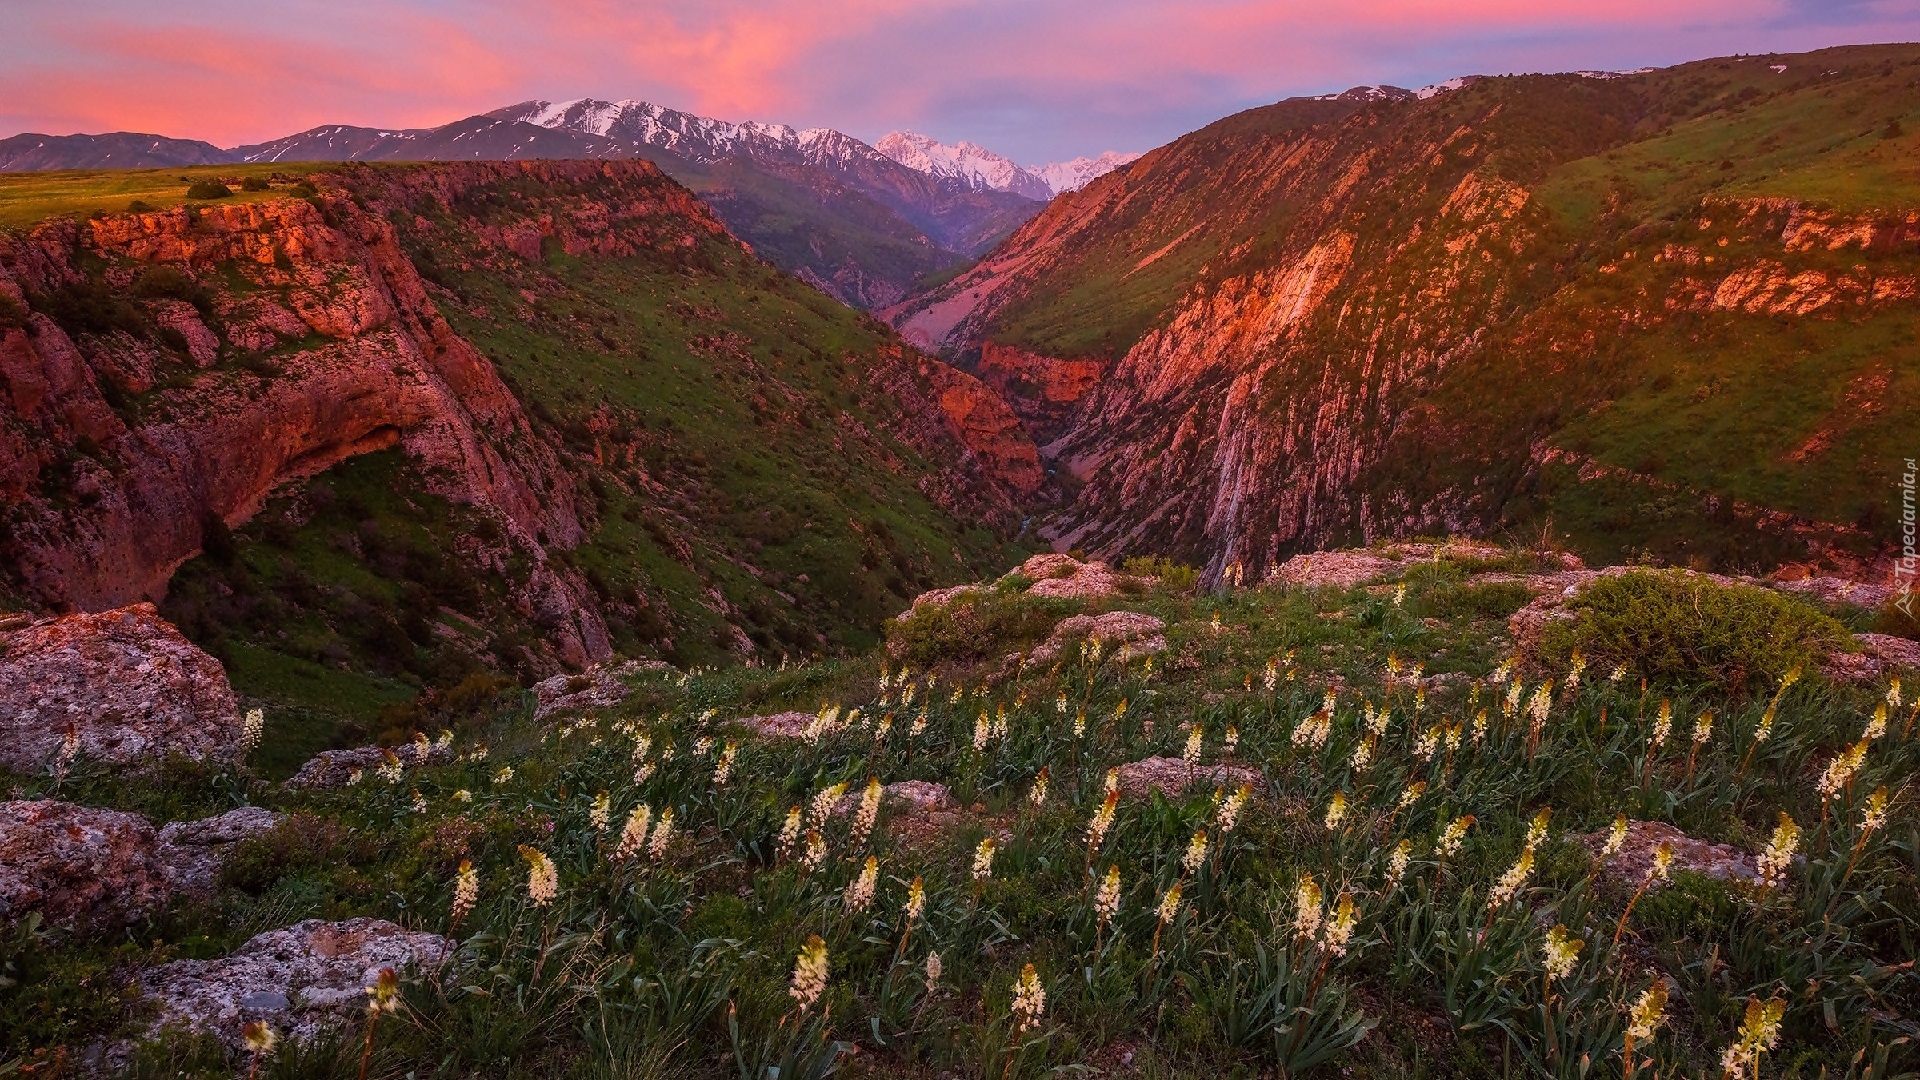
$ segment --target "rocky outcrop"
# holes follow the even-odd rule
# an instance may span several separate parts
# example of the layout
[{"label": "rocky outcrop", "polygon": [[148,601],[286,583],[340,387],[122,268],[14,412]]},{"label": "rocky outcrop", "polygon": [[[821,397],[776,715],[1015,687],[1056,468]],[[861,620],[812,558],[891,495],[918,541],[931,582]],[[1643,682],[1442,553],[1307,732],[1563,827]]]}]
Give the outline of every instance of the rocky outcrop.
[{"label": "rocky outcrop", "polygon": [[773,738],[801,738],[816,721],[816,715],[797,711],[787,711],[781,713],[743,718],[735,721],[737,725],[756,735]]},{"label": "rocky outcrop", "polygon": [[981,357],[975,372],[980,380],[995,391],[1026,426],[1036,442],[1045,443],[1065,433],[1065,425],[1075,406],[1096,387],[1109,365],[1104,360],[1087,358],[1067,359],[1044,356],[1027,350],[988,341],[981,344]]},{"label": "rocky outcrop", "polygon": [[76,614],[38,621],[0,636],[0,766],[24,772],[42,771],[70,748],[87,760],[116,765],[153,765],[175,753],[196,760],[238,760],[242,720],[222,665],[183,637],[146,602],[95,614]]},{"label": "rocky outcrop", "polygon": [[401,976],[438,966],[452,953],[453,943],[435,934],[408,931],[390,922],[366,917],[336,922],[309,920],[256,936],[223,960],[180,960],[146,971],[138,981],[143,1002],[156,1008],[153,1031],[170,1025],[213,1034],[237,1051],[242,1045],[242,1030],[247,1023],[266,1020],[281,1037],[301,1041],[365,1016],[368,989],[386,968]]},{"label": "rocky outcrop", "polygon": [[36,910],[51,924],[87,931],[121,925],[162,909],[177,895],[205,895],[213,889],[222,863],[237,842],[275,826],[281,815],[249,806],[201,821],[172,823],[157,831],[139,814],[83,807],[55,800],[0,802],[0,918],[9,921]]},{"label": "rocky outcrop", "polygon": [[[597,198],[579,197],[573,213],[500,228],[479,240],[513,252],[551,242],[571,254],[623,255],[649,245],[687,245],[723,229],[704,207],[647,163],[521,162],[324,174],[321,195],[103,217],[80,226],[63,219],[0,238],[0,290],[16,303],[91,287],[75,267],[84,260],[106,263],[106,288],[139,298],[166,290],[193,299],[135,299],[112,326],[70,320],[64,327],[39,310],[0,331],[0,493],[13,569],[24,591],[48,606],[94,610],[161,595],[175,566],[201,550],[213,518],[230,527],[248,519],[274,490],[363,452],[398,445],[418,460],[431,489],[494,517],[511,549],[525,554],[534,568],[519,585],[523,607],[538,614],[559,658],[578,665],[611,654],[592,593],[578,574],[548,556],[585,538],[572,476],[530,424],[490,363],[448,326],[399,243],[388,215],[427,197],[449,203],[479,185],[522,182],[596,189]],[[475,540],[463,558],[504,565],[510,551]]]},{"label": "rocky outcrop", "polygon": [[1029,497],[1038,492],[1046,480],[1033,439],[1003,400],[979,380],[956,369],[941,365],[931,368],[934,398],[955,438],[980,461],[986,472],[1020,498]]},{"label": "rocky outcrop", "polygon": [[1108,596],[1123,592],[1139,592],[1151,584],[1151,579],[1115,572],[1104,562],[1082,562],[1066,554],[1046,553],[1030,557],[1012,573],[1032,580],[1027,592],[1031,595],[1050,598],[1091,598]]}]

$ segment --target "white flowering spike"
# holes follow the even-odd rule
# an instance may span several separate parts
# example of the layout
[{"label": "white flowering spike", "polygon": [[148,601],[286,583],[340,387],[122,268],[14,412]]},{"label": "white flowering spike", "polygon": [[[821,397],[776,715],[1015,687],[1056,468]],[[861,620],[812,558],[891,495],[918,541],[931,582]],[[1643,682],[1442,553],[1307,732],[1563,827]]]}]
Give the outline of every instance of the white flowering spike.
[{"label": "white flowering spike", "polygon": [[531,847],[522,845],[518,850],[529,865],[528,890],[529,898],[536,907],[544,907],[558,895],[558,878],[557,867],[545,853]]},{"label": "white flowering spike", "polygon": [[828,956],[825,942],[817,935],[812,935],[798,955],[791,982],[789,993],[797,1003],[800,1012],[804,1013],[816,1003],[826,988],[828,977]]}]

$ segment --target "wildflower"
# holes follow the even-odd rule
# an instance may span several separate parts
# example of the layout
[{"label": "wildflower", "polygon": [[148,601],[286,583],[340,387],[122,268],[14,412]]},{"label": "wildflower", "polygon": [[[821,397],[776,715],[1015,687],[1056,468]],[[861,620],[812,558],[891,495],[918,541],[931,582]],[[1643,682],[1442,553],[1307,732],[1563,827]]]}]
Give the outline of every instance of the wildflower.
[{"label": "wildflower", "polygon": [[1524,841],[1524,846],[1529,849],[1534,848],[1545,838],[1552,813],[1551,807],[1547,807],[1539,811],[1530,822]]},{"label": "wildflower", "polygon": [[404,765],[393,751],[382,749],[383,762],[375,769],[381,778],[389,783],[396,784],[401,780],[404,773]]},{"label": "wildflower", "polygon": [[1887,789],[1883,784],[1869,796],[1868,804],[1863,813],[1861,828],[1863,832],[1871,832],[1880,828],[1885,824],[1889,799]]},{"label": "wildflower", "polygon": [[1181,882],[1176,881],[1163,896],[1157,908],[1158,919],[1161,924],[1171,923],[1176,917],[1180,906],[1183,887]]},{"label": "wildflower", "polygon": [[991,732],[991,724],[988,713],[983,710],[976,719],[972,736],[972,746],[975,752],[980,752],[984,750]]},{"label": "wildflower", "polygon": [[1087,842],[1090,854],[1098,851],[1115,818],[1118,800],[1118,791],[1110,787],[1105,799],[1090,821],[1087,830]]},{"label": "wildflower", "polygon": [[1763,887],[1776,887],[1784,882],[1785,874],[1801,836],[1801,830],[1788,814],[1781,812],[1778,816],[1778,822],[1767,847],[1757,859],[1757,874]]},{"label": "wildflower", "polygon": [[982,839],[976,850],[971,869],[971,878],[977,882],[983,882],[991,877],[991,870],[995,849],[994,840],[990,837]]},{"label": "wildflower", "polygon": [[1757,997],[1749,997],[1743,1022],[1734,1045],[1727,1048],[1722,1060],[1723,1073],[1736,1080],[1752,1077],[1758,1079],[1761,1056],[1777,1044],[1787,1002],[1778,996],[1762,1004]]},{"label": "wildflower", "polygon": [[657,860],[663,857],[673,836],[675,819],[673,807],[665,807],[654,826],[648,845],[648,854],[650,858]]},{"label": "wildflower", "polygon": [[1517,662],[1517,658],[1508,658],[1498,665],[1489,677],[1489,682],[1495,685],[1503,684],[1510,677]]},{"label": "wildflower", "polygon": [[1371,762],[1374,745],[1374,740],[1370,737],[1360,741],[1356,746],[1349,760],[1350,768],[1357,772],[1365,770]]},{"label": "wildflower", "polygon": [[1525,884],[1531,874],[1534,863],[1534,853],[1531,846],[1523,849],[1517,862],[1505,872],[1490,891],[1487,905],[1490,910],[1496,909],[1511,900]]},{"label": "wildflower", "polygon": [[1187,740],[1183,753],[1183,758],[1189,766],[1199,763],[1202,749],[1203,731],[1203,726],[1197,723],[1193,725]]},{"label": "wildflower", "polygon": [[1411,851],[1411,841],[1403,838],[1396,846],[1389,858],[1387,873],[1382,891],[1390,891],[1399,885],[1409,864]]},{"label": "wildflower", "polygon": [[916,738],[924,733],[928,722],[928,714],[924,708],[916,717],[909,727],[909,735]]},{"label": "wildflower", "polygon": [[808,871],[817,870],[823,864],[827,854],[826,844],[818,829],[810,829],[806,837],[806,845],[802,859],[802,867]]},{"label": "wildflower", "polygon": [[471,803],[473,797],[471,792],[467,789],[459,789],[450,796],[453,801],[465,804]]},{"label": "wildflower", "polygon": [[1331,711],[1324,708],[1302,721],[1294,730],[1291,736],[1292,743],[1297,746],[1310,745],[1316,750],[1324,746],[1331,732]]},{"label": "wildflower", "polygon": [[791,854],[801,835],[802,825],[802,808],[797,804],[791,807],[778,834],[777,851],[780,856],[784,857]]},{"label": "wildflower", "polygon": [[656,770],[656,765],[652,762],[643,762],[636,769],[633,775],[633,781],[635,785],[644,784],[650,779]]},{"label": "wildflower", "polygon": [[730,739],[725,745],[716,764],[713,776],[713,781],[716,786],[724,787],[729,781],[733,765],[739,749],[738,741]]},{"label": "wildflower", "polygon": [[1549,980],[1566,978],[1577,964],[1579,954],[1585,941],[1571,936],[1564,925],[1557,925],[1548,931],[1542,948],[1544,965]]},{"label": "wildflower", "polygon": [[1899,708],[1903,703],[1902,686],[1899,677],[1895,677],[1890,680],[1889,688],[1886,695],[1886,704],[1893,708]]},{"label": "wildflower", "polygon": [[1469,828],[1476,820],[1475,815],[1466,815],[1456,819],[1448,825],[1436,842],[1435,847],[1435,856],[1441,858],[1450,857],[1457,852]]},{"label": "wildflower", "polygon": [[504,784],[510,781],[514,775],[514,769],[510,766],[504,766],[494,774],[493,781],[496,784]]},{"label": "wildflower", "polygon": [[609,793],[603,789],[596,795],[589,813],[589,821],[595,832],[604,832],[610,823],[611,806]]},{"label": "wildflower", "polygon": [[1884,703],[1877,705],[1874,713],[1862,735],[1862,741],[1871,741],[1881,737],[1886,733],[1888,717],[1888,706]]},{"label": "wildflower", "polygon": [[1627,837],[1628,831],[1628,817],[1623,813],[1619,813],[1616,817],[1609,830],[1608,837],[1600,857],[1603,862],[1610,859],[1620,851]]},{"label": "wildflower", "polygon": [[470,860],[463,859],[457,872],[452,902],[452,922],[456,927],[477,903],[478,889],[477,873],[473,868]]},{"label": "wildflower", "polygon": [[1413,752],[1416,758],[1424,762],[1430,761],[1436,752],[1444,733],[1443,727],[1435,725],[1416,737],[1416,742]]},{"label": "wildflower", "polygon": [[1520,702],[1523,689],[1521,680],[1515,679],[1508,685],[1508,689],[1503,702],[1503,715],[1510,717],[1517,715],[1520,708]]},{"label": "wildflower", "polygon": [[1658,751],[1664,743],[1670,732],[1672,721],[1672,710],[1670,701],[1663,700],[1660,707],[1650,741],[1650,752]]},{"label": "wildflower", "polygon": [[362,782],[363,776],[363,771],[359,768],[355,768],[350,770],[347,776],[346,782],[348,786],[355,786]]},{"label": "wildflower", "polygon": [[706,736],[701,736],[694,742],[693,756],[697,759],[703,759],[712,751],[713,740]]},{"label": "wildflower", "polygon": [[916,876],[909,887],[907,899],[903,911],[906,922],[910,925],[920,917],[924,911],[925,903],[925,890],[922,876]]},{"label": "wildflower", "polygon": [[821,789],[814,795],[809,806],[808,823],[813,828],[820,828],[825,825],[837,803],[846,793],[848,786],[844,781]]},{"label": "wildflower", "polygon": [[1322,908],[1324,896],[1322,889],[1311,873],[1304,873],[1296,886],[1295,895],[1295,932],[1301,939],[1312,939],[1317,935],[1323,920]]},{"label": "wildflower", "polygon": [[1014,1020],[1016,1032],[1024,1032],[1038,1025],[1044,1012],[1046,995],[1033,964],[1027,963],[1024,967],[1017,983],[1011,1005],[1011,1013]]},{"label": "wildflower", "polygon": [[1843,791],[1864,763],[1869,744],[1867,739],[1862,739],[1835,757],[1828,765],[1818,783],[1818,789],[1825,799],[1833,799]]},{"label": "wildflower", "polygon": [[828,955],[825,942],[817,935],[811,935],[798,955],[791,982],[789,993],[796,1001],[800,1012],[804,1013],[816,1003],[826,988],[828,977]]},{"label": "wildflower", "polygon": [[278,1036],[272,1027],[265,1021],[254,1021],[245,1025],[242,1032],[244,1044],[250,1053],[257,1058],[270,1054],[277,1044]]},{"label": "wildflower", "polygon": [[1084,736],[1086,728],[1086,713],[1084,709],[1080,709],[1076,711],[1072,727],[1073,734],[1076,739]]},{"label": "wildflower", "polygon": [[1325,825],[1331,831],[1339,828],[1347,812],[1347,801],[1343,793],[1335,793],[1330,801],[1325,814]]},{"label": "wildflower", "polygon": [[943,972],[943,964],[938,951],[931,951],[926,958],[923,969],[927,986],[930,991],[936,986]]},{"label": "wildflower", "polygon": [[637,856],[643,849],[650,828],[652,812],[650,806],[643,804],[634,808],[630,813],[623,827],[621,838],[614,851],[614,859],[623,861]]},{"label": "wildflower", "polygon": [[1629,1039],[1638,1041],[1650,1038],[1663,1022],[1668,993],[1664,981],[1655,983],[1640,995],[1630,1011],[1630,1021],[1627,1033]]},{"label": "wildflower", "polygon": [[1714,722],[1714,713],[1710,710],[1702,713],[1697,719],[1694,725],[1691,738],[1693,743],[1696,748],[1703,745],[1710,740]]},{"label": "wildflower", "polygon": [[642,733],[636,736],[635,743],[632,753],[632,759],[637,762],[645,758],[651,752],[652,740],[650,735]]},{"label": "wildflower", "polygon": [[1104,790],[1109,794],[1117,793],[1119,785],[1119,772],[1117,767],[1109,767],[1104,779]]},{"label": "wildflower", "polygon": [[1230,725],[1225,730],[1223,741],[1226,751],[1230,754],[1236,750],[1239,739],[1239,733],[1236,726]]},{"label": "wildflower", "polygon": [[397,972],[391,967],[382,967],[377,973],[373,984],[365,988],[368,999],[368,1012],[372,1016],[396,1012],[399,1006],[399,982]]},{"label": "wildflower", "polygon": [[1407,592],[1407,585],[1403,583],[1397,586],[1393,594],[1392,602],[1395,607],[1399,607],[1403,605]]},{"label": "wildflower", "polygon": [[1243,784],[1236,792],[1222,800],[1216,812],[1216,826],[1223,835],[1229,833],[1235,828],[1239,814],[1251,795],[1251,784]]},{"label": "wildflower", "polygon": [[1357,916],[1351,894],[1344,892],[1339,896],[1332,916],[1325,925],[1322,941],[1324,946],[1335,956],[1343,956],[1357,921]]},{"label": "wildflower", "polygon": [[1552,680],[1546,680],[1539,685],[1529,700],[1527,710],[1530,719],[1535,730],[1539,729],[1547,719],[1551,705]]},{"label": "wildflower", "polygon": [[240,740],[240,753],[243,758],[257,747],[261,739],[264,725],[264,714],[262,709],[254,708],[245,713]]},{"label": "wildflower", "polygon": [[536,907],[543,907],[557,896],[558,886],[557,867],[545,853],[523,844],[518,850],[529,864],[528,891],[529,897]]},{"label": "wildflower", "polygon": [[1655,881],[1667,881],[1674,854],[1671,842],[1662,842],[1656,849],[1649,867],[1646,881],[1649,886]]},{"label": "wildflower", "polygon": [[876,857],[870,855],[866,858],[862,871],[848,885],[844,895],[844,907],[850,912],[862,912],[871,904],[877,882],[878,864]]},{"label": "wildflower", "polygon": [[1108,870],[1097,892],[1094,905],[1097,923],[1104,926],[1111,923],[1116,916],[1119,908],[1121,896],[1121,880],[1117,865],[1110,865]]},{"label": "wildflower", "polygon": [[1424,794],[1428,786],[1425,781],[1417,781],[1405,788],[1398,798],[1396,805],[1396,810],[1405,810],[1419,800]]},{"label": "wildflower", "polygon": [[1564,683],[1565,692],[1570,696],[1577,688],[1587,663],[1585,656],[1579,649],[1575,649],[1571,656],[1570,669]]},{"label": "wildflower", "polygon": [[1472,725],[1473,740],[1476,745],[1484,739],[1488,726],[1488,710],[1482,709],[1477,712]]},{"label": "wildflower", "polygon": [[1188,873],[1195,873],[1205,861],[1208,850],[1208,838],[1205,830],[1196,830],[1191,839],[1182,858],[1183,869]]},{"label": "wildflower", "polygon": [[1029,802],[1037,810],[1043,807],[1046,801],[1048,792],[1048,782],[1049,770],[1044,765],[1036,777],[1035,782],[1029,792]]},{"label": "wildflower", "polygon": [[1363,703],[1364,725],[1370,733],[1377,737],[1385,735],[1390,722],[1390,712],[1384,709],[1377,709],[1373,703],[1369,701]]},{"label": "wildflower", "polygon": [[1275,690],[1277,684],[1279,667],[1276,659],[1269,659],[1264,670],[1263,680],[1264,688],[1269,694]]},{"label": "wildflower", "polygon": [[852,829],[852,844],[856,847],[863,845],[875,824],[884,794],[884,789],[877,778],[871,777],[862,794],[860,803],[856,811]]},{"label": "wildflower", "polygon": [[1619,663],[1609,674],[1607,680],[1611,684],[1616,684],[1622,680],[1627,674],[1627,666],[1623,663]]}]

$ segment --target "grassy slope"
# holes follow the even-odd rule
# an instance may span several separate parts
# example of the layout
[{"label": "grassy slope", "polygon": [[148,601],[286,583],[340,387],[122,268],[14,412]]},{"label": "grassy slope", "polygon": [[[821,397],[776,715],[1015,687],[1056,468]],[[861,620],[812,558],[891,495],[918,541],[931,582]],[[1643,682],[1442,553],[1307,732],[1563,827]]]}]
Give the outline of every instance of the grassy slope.
[{"label": "grassy slope", "polygon": [[[453,213],[422,206],[429,226],[406,225],[403,241],[439,289],[449,321],[499,367],[542,435],[564,451],[590,513],[590,541],[564,556],[597,590],[619,651],[692,665],[727,659],[737,625],[767,659],[865,647],[913,594],[1001,563],[1013,554],[1000,536],[934,507],[916,486],[930,466],[881,429],[895,410],[867,384],[892,335],[868,319],[748,256],[726,238],[712,238],[692,253],[648,252],[624,259],[570,258],[553,245],[534,263],[476,247],[468,230],[481,218],[499,224],[553,193],[488,192]],[[393,451],[352,460],[277,500],[238,533],[232,559],[203,556],[182,567],[167,603],[169,614],[228,660],[241,695],[267,703],[294,744],[277,764],[290,769],[311,747],[461,720],[447,694],[472,676],[530,677],[517,648],[541,633],[510,601],[511,582],[459,555],[455,539],[488,525],[426,493]]]},{"label": "grassy slope", "polygon": [[[1554,987],[1557,1036],[1602,1067],[1617,1065],[1621,1011],[1659,974],[1676,980],[1665,1028],[1641,1046],[1666,1075],[1708,1075],[1740,1023],[1746,996],[1782,994],[1789,1006],[1775,1064],[1808,1078],[1911,1030],[1916,988],[1903,969],[1920,916],[1908,801],[1866,838],[1853,826],[1872,787],[1909,780],[1920,759],[1899,715],[1842,801],[1823,804],[1813,787],[1825,762],[1857,736],[1881,691],[1803,680],[1782,697],[1769,742],[1752,744],[1770,684],[1731,698],[1683,677],[1641,691],[1635,669],[1615,683],[1598,661],[1575,694],[1556,693],[1534,748],[1525,719],[1502,716],[1506,687],[1484,681],[1510,647],[1503,628],[1525,590],[1471,581],[1469,573],[1538,569],[1523,553],[1507,559],[1425,563],[1408,572],[1401,604],[1381,589],[1260,589],[1044,603],[1011,591],[1000,602],[1043,612],[1039,626],[1079,608],[1148,611],[1167,620],[1170,649],[1153,663],[1005,667],[997,655],[1032,639],[983,635],[935,640],[911,709],[876,684],[881,657],[838,658],[789,669],[641,676],[626,704],[577,730],[534,726],[512,700],[488,716],[489,755],[335,793],[259,792],[267,804],[311,816],[240,852],[218,896],[156,916],[123,938],[27,942],[16,953],[27,988],[0,1001],[0,1056],[89,1039],[129,1021],[114,966],[223,955],[257,931],[307,917],[381,916],[433,931],[447,926],[451,875],[465,858],[479,871],[480,905],[458,928],[473,966],[441,996],[420,980],[377,1037],[376,1074],[737,1076],[725,1051],[782,1044],[793,956],[812,933],[829,939],[831,1029],[859,1045],[861,1076],[1037,1076],[1054,1066],[1132,1058],[1137,1071],[1167,1079],[1271,1074],[1287,1041],[1268,1037],[1256,995],[1274,986],[1255,958],[1292,940],[1295,886],[1310,871],[1333,900],[1348,891],[1361,919],[1348,949],[1321,969],[1311,953],[1294,979],[1324,989],[1323,1011],[1377,1021],[1322,1071],[1363,1078],[1493,1076],[1547,1050],[1538,1017],[1542,932],[1560,922],[1585,940],[1577,969]],[[1597,884],[1579,839],[1623,813],[1755,853],[1783,810],[1807,828],[1784,888],[1764,897],[1688,872],[1627,906],[1631,885]],[[1253,799],[1223,836],[1210,783],[1168,801],[1126,796],[1094,868],[1122,873],[1119,919],[1095,933],[1084,839],[1108,766],[1180,752],[1197,723],[1206,764],[1229,759],[1258,770],[1276,797]],[[831,783],[867,779],[944,782],[968,809],[943,826],[896,832],[889,808],[870,842],[851,841],[844,817],[823,829],[830,856],[811,874],[776,849],[785,810]],[[828,702],[899,713],[887,737],[850,729],[814,744],[742,737],[730,782],[717,786],[696,739],[737,736],[725,719]],[[183,773],[162,788],[82,771],[69,794],[169,817],[211,812],[231,797],[232,779]],[[1012,1069],[1002,1065],[1010,982],[1031,962],[1048,990],[1043,1037]],[[674,809],[678,837],[662,857],[619,866],[607,856],[627,811]],[[354,1076],[360,1046],[283,1048],[274,1076]],[[1521,898],[1488,912],[1488,887],[1516,861],[1530,818],[1553,811]],[[152,1049],[147,1076],[232,1076],[211,1048],[177,1040]],[[1196,828],[1207,830],[1210,853],[1169,927],[1153,914]],[[523,843],[557,860],[561,897],[541,912],[525,905]],[[1466,676],[1419,698],[1382,678],[1389,659]],[[1416,745],[1434,724],[1470,726],[1478,709],[1490,713],[1486,734],[1425,756]],[[1316,750],[1293,739],[1336,678],[1341,687],[1327,745]],[[882,866],[873,909],[852,914],[840,899],[870,850]],[[893,967],[907,882],[924,879],[928,905]],[[1366,702],[1389,713],[1368,767],[1352,767]],[[1435,856],[1434,837],[1461,814],[1477,817],[1456,855]],[[972,749],[974,718],[1005,709],[1010,736]],[[942,993],[923,1002],[919,969],[929,949],[943,955]],[[1648,740],[1662,696],[1674,702],[1672,738],[1650,755]],[[977,842],[998,837],[990,881],[968,880]],[[1388,854],[1405,838],[1413,860],[1400,887],[1386,885]],[[647,732],[652,776],[633,782],[633,731]],[[1691,746],[1693,718],[1710,708],[1719,718],[1703,748]],[[1027,797],[1043,764],[1052,776],[1047,806],[1033,811]],[[1522,670],[1521,701],[1564,666]],[[609,792],[612,832],[588,823],[599,791]],[[1271,694],[1261,684],[1268,661],[1292,658]],[[1339,829],[1322,823],[1336,792],[1350,805]],[[1914,1065],[1913,1046],[1893,1046],[1895,1070]],[[927,730],[910,738],[906,719],[926,708]],[[1089,728],[1074,738],[1070,712],[1085,705]],[[1734,642],[1758,658],[1781,643]],[[1416,778],[1428,786],[1403,808],[1401,795]]]},{"label": "grassy slope", "polygon": [[[83,217],[98,213],[125,212],[132,201],[143,202],[155,209],[167,209],[186,202],[186,188],[195,181],[206,179],[235,179],[247,177],[300,178],[326,166],[281,163],[252,165],[241,164],[130,170],[80,170],[18,173],[0,173],[0,227],[24,227],[49,217],[66,215]],[[243,192],[234,184],[234,194],[223,201],[252,202],[280,196],[279,191]]]}]

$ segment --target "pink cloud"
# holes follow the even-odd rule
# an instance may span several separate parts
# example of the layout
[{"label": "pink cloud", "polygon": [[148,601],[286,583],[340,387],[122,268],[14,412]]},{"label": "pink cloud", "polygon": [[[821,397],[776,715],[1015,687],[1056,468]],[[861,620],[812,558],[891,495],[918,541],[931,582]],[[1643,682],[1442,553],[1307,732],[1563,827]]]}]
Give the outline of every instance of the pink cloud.
[{"label": "pink cloud", "polygon": [[1029,158],[1112,147],[1139,149],[1250,103],[1366,82],[1416,83],[1471,72],[1631,66],[1743,51],[1806,49],[1847,41],[1920,37],[1920,7],[1911,0],[1599,0],[1581,5],[1533,0],[1360,0],[1319,6],[1269,0],[1109,0],[1100,6],[1054,0],[584,0],[570,3],[490,0],[448,6],[443,0],[294,0],[267,6],[240,0],[203,0],[191,17],[141,0],[78,0],[72,5],[28,11],[0,48],[0,125],[39,130],[153,130],[228,144],[255,141],[326,122],[411,126],[435,124],[528,97],[635,96],[724,118],[830,124],[871,138],[896,125],[1006,145]]}]

